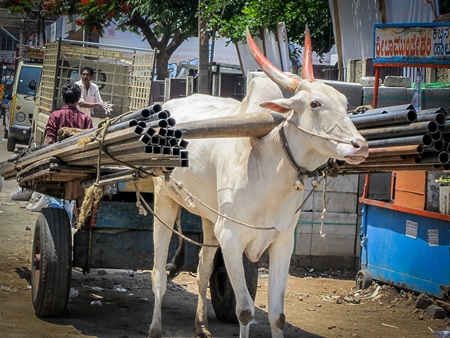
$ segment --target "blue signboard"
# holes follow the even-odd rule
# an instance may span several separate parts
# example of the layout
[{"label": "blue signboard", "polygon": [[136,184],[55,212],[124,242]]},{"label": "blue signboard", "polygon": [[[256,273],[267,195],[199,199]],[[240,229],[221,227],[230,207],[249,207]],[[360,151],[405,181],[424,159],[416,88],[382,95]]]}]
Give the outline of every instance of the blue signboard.
[{"label": "blue signboard", "polygon": [[374,35],[374,55],[373,60],[374,64],[407,64],[450,65],[450,23],[446,22],[438,23],[423,23],[401,24],[375,24]]}]

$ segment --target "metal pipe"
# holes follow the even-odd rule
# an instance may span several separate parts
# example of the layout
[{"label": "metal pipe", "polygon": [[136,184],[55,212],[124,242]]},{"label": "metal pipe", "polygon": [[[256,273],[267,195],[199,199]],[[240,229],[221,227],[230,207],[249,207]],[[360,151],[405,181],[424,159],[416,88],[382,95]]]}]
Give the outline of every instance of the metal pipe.
[{"label": "metal pipe", "polygon": [[414,145],[421,144],[425,146],[425,147],[433,145],[433,139],[430,134],[423,134],[425,135],[407,136],[408,137],[391,138],[378,140],[368,141],[369,148],[386,147],[391,146]]},{"label": "metal pipe", "polygon": [[180,123],[177,124],[177,128],[183,131],[183,139],[234,137],[262,137],[266,135],[280,123],[284,121],[284,117],[280,114],[276,113],[253,113],[251,114],[246,114],[223,117]]},{"label": "metal pipe", "polygon": [[422,154],[421,156],[422,158],[421,163],[438,164],[445,164],[449,163],[450,157],[449,153],[446,151],[442,151],[438,153],[430,153]]},{"label": "metal pipe", "polygon": [[374,128],[359,130],[360,134],[367,140],[373,140],[390,138],[395,137],[408,136],[421,134],[428,133],[433,134],[439,132],[439,127],[436,121],[425,121],[423,122],[417,122],[404,125],[391,126],[387,127]]},{"label": "metal pipe", "polygon": [[432,144],[433,149],[437,151],[443,151],[446,145],[446,143],[442,138],[438,140],[434,140],[433,145]]},{"label": "metal pipe", "polygon": [[409,104],[404,104],[406,105],[402,105],[387,107],[377,108],[373,109],[369,109],[362,113],[354,115],[349,115],[351,119],[358,119],[362,117],[377,115],[392,114],[390,113],[405,112],[410,110],[414,111],[413,105]]},{"label": "metal pipe", "polygon": [[419,154],[423,152],[424,150],[424,146],[419,144],[420,145],[414,145],[396,146],[388,147],[370,148],[369,151],[369,158],[387,156],[401,155],[414,154]]},{"label": "metal pipe", "polygon": [[114,123],[114,124],[119,123],[133,119],[140,120],[144,120],[148,119],[151,115],[156,113],[162,110],[162,106],[158,104],[156,104],[139,110],[134,112],[130,112],[129,114],[123,116]]},{"label": "metal pipe", "polygon": [[377,127],[385,126],[389,126],[397,124],[402,124],[414,122],[417,120],[417,114],[413,109],[408,111],[403,111],[380,115],[371,115],[355,119],[351,119],[354,124],[358,130],[361,129]]},{"label": "metal pipe", "polygon": [[441,107],[437,107],[439,108],[433,108],[423,109],[417,114],[427,114],[434,113],[436,114],[441,113],[445,115],[448,115],[447,111]]},{"label": "metal pipe", "polygon": [[440,127],[444,126],[446,122],[446,117],[444,113],[429,113],[425,114],[421,113],[424,111],[421,111],[421,112],[417,114],[417,122],[428,121],[435,121],[438,125]]},{"label": "metal pipe", "polygon": [[434,141],[442,139],[442,135],[441,131],[438,131],[434,133],[430,133],[431,136],[433,140],[436,140]]}]

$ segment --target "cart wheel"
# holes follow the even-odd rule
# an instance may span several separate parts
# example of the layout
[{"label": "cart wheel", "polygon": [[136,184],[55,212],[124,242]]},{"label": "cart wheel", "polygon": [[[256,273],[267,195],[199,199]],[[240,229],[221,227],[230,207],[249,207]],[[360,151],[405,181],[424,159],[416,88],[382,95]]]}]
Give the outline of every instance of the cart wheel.
[{"label": "cart wheel", "polygon": [[61,316],[67,305],[70,288],[71,272],[71,229],[68,217],[65,209],[53,208],[43,208],[40,213],[36,222],[33,242],[31,275],[32,295],[32,302],[37,316],[42,317],[54,317]]},{"label": "cart wheel", "polygon": [[[210,279],[210,289],[212,305],[214,309],[217,319],[223,322],[234,323],[238,322],[235,311],[236,303],[235,295],[225,267],[223,258],[220,248],[216,255],[214,263],[214,269]],[[253,300],[255,300],[257,290],[258,274],[257,265],[248,260],[244,253],[243,260],[247,287]]]},{"label": "cart wheel", "polygon": [[366,289],[372,285],[372,278],[370,274],[367,270],[361,270],[357,273],[356,278],[356,287],[358,290],[362,290]]}]

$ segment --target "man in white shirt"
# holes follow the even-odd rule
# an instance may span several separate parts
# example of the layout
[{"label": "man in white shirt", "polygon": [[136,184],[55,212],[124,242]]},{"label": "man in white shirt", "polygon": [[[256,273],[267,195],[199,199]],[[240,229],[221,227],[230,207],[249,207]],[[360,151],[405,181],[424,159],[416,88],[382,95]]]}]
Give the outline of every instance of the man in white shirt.
[{"label": "man in white shirt", "polygon": [[109,102],[104,102],[100,95],[99,89],[97,85],[91,82],[91,80],[94,74],[94,69],[89,66],[84,66],[81,70],[81,80],[76,82],[81,88],[81,97],[78,103],[78,109],[86,114],[91,117],[94,108],[103,108],[107,114],[112,111],[112,104]]}]

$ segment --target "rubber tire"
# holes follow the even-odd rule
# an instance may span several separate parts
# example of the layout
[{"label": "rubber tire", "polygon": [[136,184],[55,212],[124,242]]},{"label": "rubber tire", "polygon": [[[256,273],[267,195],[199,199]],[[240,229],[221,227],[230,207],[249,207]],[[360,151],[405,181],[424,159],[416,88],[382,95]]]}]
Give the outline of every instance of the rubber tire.
[{"label": "rubber tire", "polygon": [[28,149],[31,149],[29,150],[36,148],[37,146],[36,142],[35,144],[34,134],[31,134],[30,138],[28,142]]},{"label": "rubber tire", "polygon": [[[236,316],[236,300],[234,292],[225,267],[221,250],[219,248],[214,261],[214,269],[210,278],[210,289],[212,305],[218,320],[228,323],[238,323],[238,320]],[[256,296],[258,279],[258,269],[256,263],[250,262],[244,253],[243,258],[247,288],[254,302]]]},{"label": "rubber tire", "polygon": [[8,136],[7,139],[7,151],[11,152],[15,152],[14,151],[16,147],[16,141],[14,137],[12,136]]},{"label": "rubber tire", "polygon": [[369,288],[372,284],[373,280],[368,270],[359,270],[356,276],[355,282],[356,280],[356,289],[359,290],[363,290]]},{"label": "rubber tire", "polygon": [[61,316],[66,308],[70,291],[71,271],[71,254],[72,250],[71,235],[71,229],[68,217],[65,209],[53,208],[43,208],[40,213],[36,222],[33,242],[31,274],[32,296],[32,301],[35,313],[39,317],[56,317]]}]

